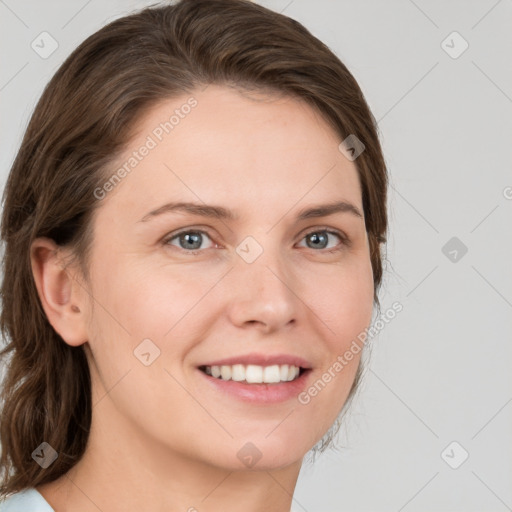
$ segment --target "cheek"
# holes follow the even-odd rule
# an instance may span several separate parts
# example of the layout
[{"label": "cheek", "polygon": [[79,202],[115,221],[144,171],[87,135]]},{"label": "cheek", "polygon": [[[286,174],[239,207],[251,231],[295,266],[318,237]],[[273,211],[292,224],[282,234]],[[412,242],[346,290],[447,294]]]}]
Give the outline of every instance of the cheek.
[{"label": "cheek", "polygon": [[108,324],[114,324],[113,328],[122,330],[125,335],[129,334],[134,341],[139,338],[149,337],[153,336],[160,339],[172,328],[174,324],[190,310],[198,299],[198,295],[204,284],[200,284],[179,271],[173,272],[172,278],[164,278],[165,272],[148,264],[132,264],[129,259],[116,258],[116,261],[106,262],[99,266],[95,279],[95,294],[104,306],[103,311],[98,311],[98,321]]},{"label": "cheek", "polygon": [[323,417],[321,429],[331,424],[339,413],[346,400],[354,380],[364,347],[364,336],[371,321],[373,310],[374,287],[373,274],[369,258],[353,259],[348,265],[341,265],[323,274],[318,275],[314,283],[309,283],[305,294],[309,296],[318,320],[317,324],[321,330],[326,354],[316,380],[303,396],[298,398],[300,404],[310,409],[311,417]]},{"label": "cheek", "polygon": [[[90,344],[98,373],[95,377],[97,384],[107,390],[116,386],[117,395],[113,396],[127,416],[138,422],[143,420],[137,416],[139,409],[149,413],[160,410],[163,404],[173,400],[168,392],[171,388],[179,394],[180,390],[171,377],[164,372],[168,368],[174,375],[174,369],[181,365],[193,339],[197,334],[197,328],[189,314],[208,288],[208,280],[200,285],[176,271],[172,279],[162,279],[163,273],[154,268],[149,271],[149,265],[139,266],[130,264],[118,257],[113,261],[103,261],[103,265],[98,267],[95,277],[94,312],[92,316]],[[138,403],[138,408],[133,408],[133,403]],[[145,360],[145,354],[150,354]]]},{"label": "cheek", "polygon": [[315,276],[303,281],[304,295],[322,323],[326,341],[332,350],[341,351],[354,338],[368,327],[371,320],[373,310],[374,286],[371,263],[368,256],[363,253],[360,257],[348,259],[340,264],[327,268],[322,272],[316,272]]},{"label": "cheek", "polygon": [[211,319],[214,306],[207,292],[214,288],[222,276],[222,272],[212,271],[206,272],[204,267],[195,269],[169,268],[121,259],[118,254],[115,261],[103,261],[103,271],[100,267],[95,277],[97,301],[93,318],[94,331],[98,336],[91,342],[101,366],[110,368],[115,375],[121,375],[129,368],[139,368],[140,364],[134,357],[144,340],[150,339],[156,347],[155,352],[161,351],[150,367],[161,369],[179,366],[196,340],[204,337],[201,332]]}]

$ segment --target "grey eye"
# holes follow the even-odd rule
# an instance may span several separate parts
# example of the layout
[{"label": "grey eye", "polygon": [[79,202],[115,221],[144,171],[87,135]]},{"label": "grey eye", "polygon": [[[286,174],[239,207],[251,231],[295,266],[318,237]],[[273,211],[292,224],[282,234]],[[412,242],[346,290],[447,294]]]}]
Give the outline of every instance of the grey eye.
[{"label": "grey eye", "polygon": [[329,235],[333,235],[339,239],[344,244],[344,238],[339,234],[335,232],[327,230],[318,230],[306,234],[304,238],[307,242],[307,247],[315,249],[321,249],[332,248],[336,247],[332,245],[328,248],[329,239]]},{"label": "grey eye", "polygon": [[171,241],[177,240],[179,245],[180,249],[192,251],[200,249],[203,241],[203,237],[205,236],[209,238],[208,234],[202,231],[184,231],[179,233],[168,239],[166,243],[170,245],[177,245]]}]

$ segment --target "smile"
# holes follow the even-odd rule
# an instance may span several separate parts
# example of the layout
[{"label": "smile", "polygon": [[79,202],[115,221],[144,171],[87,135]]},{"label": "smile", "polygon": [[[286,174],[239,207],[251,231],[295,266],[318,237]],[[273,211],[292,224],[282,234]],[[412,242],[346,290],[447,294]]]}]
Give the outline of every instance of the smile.
[{"label": "smile", "polygon": [[297,379],[304,370],[297,366],[287,364],[266,366],[254,365],[232,364],[234,365],[208,366],[202,366],[198,368],[208,375],[221,380],[243,382],[250,384],[256,384],[260,383],[271,384],[276,384],[282,382],[289,382]]}]

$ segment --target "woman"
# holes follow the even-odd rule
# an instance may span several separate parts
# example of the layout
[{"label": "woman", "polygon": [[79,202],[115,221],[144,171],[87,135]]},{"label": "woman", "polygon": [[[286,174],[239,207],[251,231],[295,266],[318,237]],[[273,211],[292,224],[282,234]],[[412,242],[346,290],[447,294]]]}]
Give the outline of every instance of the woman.
[{"label": "woman", "polygon": [[5,242],[2,329],[9,343],[2,352],[5,366],[1,428],[4,510],[199,510],[289,511],[300,468],[307,453],[321,452],[330,445],[361,377],[361,354],[382,277],[381,252],[387,229],[386,198],[388,177],[373,117],[355,80],[338,58],[296,21],[245,0],[184,0],[174,5],[152,7],[110,23],[83,42],[61,66],[41,96],[5,185],[2,235]]}]

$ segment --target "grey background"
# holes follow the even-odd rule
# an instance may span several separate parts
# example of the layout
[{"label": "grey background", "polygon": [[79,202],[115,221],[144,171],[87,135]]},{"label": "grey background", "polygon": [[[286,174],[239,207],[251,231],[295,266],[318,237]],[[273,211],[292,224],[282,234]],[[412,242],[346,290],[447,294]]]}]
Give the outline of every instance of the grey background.
[{"label": "grey background", "polygon": [[[381,294],[382,312],[398,300],[404,308],[374,339],[369,368],[358,401],[354,403],[339,438],[340,450],[323,454],[312,467],[303,467],[296,490],[294,508],[309,511],[512,511],[512,345],[511,341],[512,307],[512,182],[510,149],[512,140],[511,28],[512,8],[511,0],[451,1],[338,1],[272,0],[259,3],[299,20],[339,56],[358,80],[379,125],[391,179],[389,204],[390,226],[386,272]],[[0,0],[1,73],[0,78],[1,116],[0,161],[2,188],[30,115],[44,87],[63,60],[82,40],[111,20],[151,3],[147,1],[26,1]],[[42,31],[48,31],[60,46],[44,60],[30,46]],[[446,37],[456,30],[470,46],[456,59],[444,51],[459,52],[462,41]],[[449,467],[459,461],[464,449],[470,457],[456,469]],[[456,237],[455,246],[442,250],[451,237]],[[458,446],[440,455],[453,440]],[[461,244],[468,248],[462,256]]]}]

